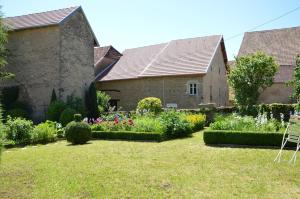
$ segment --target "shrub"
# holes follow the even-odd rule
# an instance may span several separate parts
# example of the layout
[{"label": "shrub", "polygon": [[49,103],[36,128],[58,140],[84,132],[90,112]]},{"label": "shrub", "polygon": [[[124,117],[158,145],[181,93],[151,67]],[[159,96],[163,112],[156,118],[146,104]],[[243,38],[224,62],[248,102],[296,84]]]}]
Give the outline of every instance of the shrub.
[{"label": "shrub", "polygon": [[[238,131],[237,131],[215,130],[205,130],[203,134],[203,138],[205,143],[208,144],[232,144],[243,145],[264,146],[281,146],[283,135],[282,133],[273,133],[275,132],[269,133],[264,132]],[[289,142],[287,146],[293,146]]]},{"label": "shrub", "polygon": [[5,130],[6,139],[11,140],[12,140],[17,144],[26,144],[30,143],[33,131],[33,125],[32,121],[21,118],[14,118],[8,117]]},{"label": "shrub", "polygon": [[66,107],[66,104],[62,101],[55,101],[51,103],[50,104],[48,108],[47,115],[47,117],[49,120],[58,122],[60,118],[61,113],[63,112]]},{"label": "shrub", "polygon": [[34,143],[45,143],[52,142],[56,140],[56,123],[51,121],[47,121],[44,123],[42,123],[34,127],[33,132],[32,138],[31,142]]},{"label": "shrub", "polygon": [[139,117],[134,120],[133,131],[140,132],[154,132],[163,133],[165,131],[165,127],[160,120],[152,117]]},{"label": "shrub", "polygon": [[82,120],[82,115],[80,114],[74,114],[74,121],[79,122]]},{"label": "shrub", "polygon": [[152,97],[148,97],[139,101],[137,106],[137,110],[140,114],[147,113],[152,113],[157,114],[162,111],[162,104],[160,99],[158,98]]},{"label": "shrub", "polygon": [[160,117],[160,119],[165,128],[165,132],[163,134],[164,137],[169,138],[174,138],[187,136],[192,133],[192,126],[186,119],[186,115],[175,111],[174,110],[170,110],[170,111],[163,112]]},{"label": "shrub", "polygon": [[58,100],[57,99],[56,93],[54,88],[52,91],[50,103],[52,103]]},{"label": "shrub", "polygon": [[82,122],[73,122],[75,121],[71,122],[67,125],[65,130],[65,134],[67,141],[72,143],[73,144],[83,144],[90,140],[91,138],[91,130],[90,126],[86,123]]},{"label": "shrub", "polygon": [[11,87],[7,87],[2,89],[1,100],[2,104],[6,107],[8,107],[19,98],[19,87],[17,86],[13,86]]},{"label": "shrub", "polygon": [[15,108],[15,109],[8,110],[6,113],[6,115],[11,117],[14,118],[20,117],[21,118],[28,118],[29,116],[27,111],[23,109],[19,108]]},{"label": "shrub", "polygon": [[99,117],[99,113],[97,101],[97,96],[95,84],[96,83],[92,82],[89,87],[88,91],[86,91],[85,96],[85,102],[87,110],[87,116],[90,118],[97,118]]},{"label": "shrub", "polygon": [[67,97],[67,101],[66,103],[67,107],[74,109],[77,112],[83,115],[85,115],[86,110],[84,102],[81,98],[77,97],[76,98],[73,94],[68,96]]},{"label": "shrub", "polygon": [[0,101],[0,156],[1,156],[3,144],[4,136],[4,132],[3,134],[4,130],[4,127],[2,119],[2,106]]},{"label": "shrub", "polygon": [[109,131],[111,132],[103,131],[93,131],[92,133],[92,137],[96,139],[113,139],[132,140],[148,140],[161,141],[162,139],[162,137],[160,133],[152,132],[141,132],[123,131]]},{"label": "shrub", "polygon": [[271,118],[270,114],[271,112],[273,116],[276,120],[281,121],[281,114],[285,115],[284,116],[284,121],[288,121],[290,117],[290,113],[294,113],[295,107],[295,105],[293,104],[284,104],[275,103],[271,104],[261,104],[257,106],[258,112],[262,114],[263,113],[267,113],[268,118]]},{"label": "shrub", "polygon": [[74,114],[78,113],[76,112],[77,111],[71,108],[67,108],[61,113],[60,118],[59,120],[62,125],[65,126],[70,122],[73,121],[74,117]]},{"label": "shrub", "polygon": [[198,131],[203,129],[205,124],[206,118],[206,116],[201,114],[194,114],[192,115],[187,115],[186,118],[188,122],[192,124],[192,127],[193,131]]},{"label": "shrub", "polygon": [[101,113],[107,110],[109,105],[110,96],[105,93],[106,92],[98,91],[97,94],[97,99],[98,109],[100,113]]}]

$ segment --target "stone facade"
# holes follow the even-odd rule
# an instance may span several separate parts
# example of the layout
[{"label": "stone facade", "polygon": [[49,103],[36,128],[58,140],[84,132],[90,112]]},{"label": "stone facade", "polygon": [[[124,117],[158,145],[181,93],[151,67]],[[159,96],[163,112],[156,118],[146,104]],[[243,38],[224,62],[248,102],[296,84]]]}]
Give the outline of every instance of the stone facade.
[{"label": "stone facade", "polygon": [[55,89],[57,95],[60,99],[65,100],[67,96],[73,93],[76,96],[84,98],[84,91],[89,85],[93,81],[94,75],[93,63],[94,59],[94,37],[83,14],[82,10],[77,10],[62,24],[52,26],[14,31],[9,32],[8,39],[8,43],[7,47],[10,53],[8,60],[7,69],[16,75],[15,79],[2,81],[0,87],[5,87],[15,85],[19,85],[20,89],[20,95],[19,100],[27,103],[32,107],[33,111],[32,117],[34,121],[39,121],[45,119],[45,114],[50,101],[52,90]]},{"label": "stone facade", "polygon": [[[226,77],[226,70],[224,60],[222,54],[221,47],[219,46],[215,55],[212,59],[211,66],[206,74],[200,75],[152,77],[133,79],[106,81],[97,82],[97,89],[104,91],[109,95],[110,95],[112,100],[117,101],[118,108],[122,107],[122,109],[127,111],[136,109],[138,101],[146,97],[156,97],[161,99],[164,107],[168,104],[177,104],[177,107],[181,109],[191,109],[198,108],[199,103],[216,103],[217,106],[223,106],[228,105],[228,89]],[[188,86],[189,82],[193,82],[197,83],[197,95],[190,95],[188,91]]]},{"label": "stone facade", "polygon": [[290,98],[291,94],[292,96],[293,91],[292,87],[286,85],[286,83],[275,83],[270,87],[266,88],[262,94],[260,95],[259,100],[260,103],[293,103],[293,102]]}]

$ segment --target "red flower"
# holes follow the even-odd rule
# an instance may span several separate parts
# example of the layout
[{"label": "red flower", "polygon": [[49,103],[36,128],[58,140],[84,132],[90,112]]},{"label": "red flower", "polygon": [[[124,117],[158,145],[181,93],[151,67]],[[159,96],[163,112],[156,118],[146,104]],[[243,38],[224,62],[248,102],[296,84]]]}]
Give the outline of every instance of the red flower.
[{"label": "red flower", "polygon": [[131,119],[129,119],[128,122],[129,125],[133,125],[133,120]]},{"label": "red flower", "polygon": [[119,122],[119,120],[117,116],[114,118],[114,124],[118,124]]}]

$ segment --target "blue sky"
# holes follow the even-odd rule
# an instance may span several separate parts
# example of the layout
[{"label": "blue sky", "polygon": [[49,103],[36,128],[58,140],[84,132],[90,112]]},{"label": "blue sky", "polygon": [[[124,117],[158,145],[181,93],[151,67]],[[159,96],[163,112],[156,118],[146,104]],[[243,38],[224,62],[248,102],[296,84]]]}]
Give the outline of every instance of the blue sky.
[{"label": "blue sky", "polygon": [[[108,45],[112,45],[122,52],[124,49],[160,43],[175,39],[196,37],[217,34],[223,34],[225,39],[233,35],[244,32],[257,25],[261,24],[286,12],[300,6],[300,1],[294,0],[214,0],[118,0],[53,0],[49,1],[33,0],[0,0],[0,5],[5,16],[14,16],[68,7],[76,5],[81,5],[99,41],[101,46]],[[257,29],[258,30],[300,26],[300,10]],[[228,56],[231,60],[238,51],[243,37],[242,35],[237,38],[225,41]]]}]

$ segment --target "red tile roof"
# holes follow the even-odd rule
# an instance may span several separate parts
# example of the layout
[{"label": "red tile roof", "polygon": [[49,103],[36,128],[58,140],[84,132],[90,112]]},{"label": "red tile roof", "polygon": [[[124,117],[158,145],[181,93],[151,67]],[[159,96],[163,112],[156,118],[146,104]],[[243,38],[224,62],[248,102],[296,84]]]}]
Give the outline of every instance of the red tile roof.
[{"label": "red tile roof", "polygon": [[196,38],[175,40],[165,43],[154,45],[130,49],[125,50],[122,57],[100,81],[104,81],[126,79],[130,79],[143,77],[164,76],[179,75],[202,74],[206,73],[212,58],[216,50],[223,38],[220,34],[214,36],[200,37]]},{"label": "red tile roof", "polygon": [[56,10],[49,11],[45,12],[31,14],[13,17],[8,17],[3,19],[4,25],[6,25],[7,26],[9,30],[16,30],[32,28],[56,25],[63,21],[63,20],[80,7],[76,6],[78,7],[73,7]]}]

